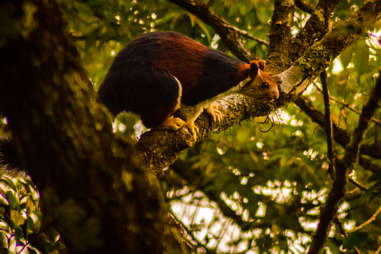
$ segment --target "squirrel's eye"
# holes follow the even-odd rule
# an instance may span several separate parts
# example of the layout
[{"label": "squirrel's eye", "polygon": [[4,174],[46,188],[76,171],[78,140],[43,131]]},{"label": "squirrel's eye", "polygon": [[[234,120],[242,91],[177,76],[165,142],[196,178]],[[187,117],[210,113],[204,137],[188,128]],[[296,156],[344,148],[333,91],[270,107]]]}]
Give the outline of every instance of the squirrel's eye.
[{"label": "squirrel's eye", "polygon": [[270,87],[269,83],[265,82],[263,82],[262,85],[262,87],[268,89]]}]

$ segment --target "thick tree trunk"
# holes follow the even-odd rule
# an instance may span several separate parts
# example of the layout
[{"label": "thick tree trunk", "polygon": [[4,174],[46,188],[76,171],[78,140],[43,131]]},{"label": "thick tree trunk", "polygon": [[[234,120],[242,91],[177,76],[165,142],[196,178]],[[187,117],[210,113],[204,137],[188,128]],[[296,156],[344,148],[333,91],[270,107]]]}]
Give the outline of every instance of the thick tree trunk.
[{"label": "thick tree trunk", "polygon": [[[13,140],[17,148],[19,157],[40,191],[45,226],[57,229],[67,248],[67,253],[163,253],[165,244],[169,242],[167,223],[168,218],[167,211],[156,177],[140,169],[134,160],[134,147],[112,133],[111,118],[107,111],[96,102],[95,95],[81,66],[76,49],[68,37],[59,7],[54,1],[35,0],[31,1],[13,0],[2,4],[0,15],[4,23],[0,32],[1,77],[0,90],[0,114],[7,117]],[[181,243],[177,242],[172,249],[181,248]]]}]

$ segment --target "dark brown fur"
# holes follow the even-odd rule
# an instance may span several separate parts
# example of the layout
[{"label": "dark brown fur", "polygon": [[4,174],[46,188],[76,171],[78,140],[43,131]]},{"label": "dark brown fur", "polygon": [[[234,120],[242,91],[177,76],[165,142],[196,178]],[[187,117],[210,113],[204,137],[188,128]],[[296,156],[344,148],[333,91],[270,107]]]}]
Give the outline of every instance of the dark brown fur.
[{"label": "dark brown fur", "polygon": [[[253,61],[249,64],[231,57],[219,51],[210,49],[188,37],[176,32],[156,32],[142,35],[128,44],[117,56],[99,90],[100,101],[105,104],[114,115],[124,110],[134,112],[140,115],[144,124],[148,127],[157,127],[170,117],[179,106],[180,97],[181,95],[181,104],[192,106],[228,90],[250,76],[255,81],[266,86],[258,86],[262,91],[261,96],[275,98],[279,96],[274,93],[267,93],[268,91],[277,89],[277,87],[263,71],[264,61]],[[256,81],[257,73],[266,82]],[[180,81],[182,87],[179,87],[178,81]]]}]

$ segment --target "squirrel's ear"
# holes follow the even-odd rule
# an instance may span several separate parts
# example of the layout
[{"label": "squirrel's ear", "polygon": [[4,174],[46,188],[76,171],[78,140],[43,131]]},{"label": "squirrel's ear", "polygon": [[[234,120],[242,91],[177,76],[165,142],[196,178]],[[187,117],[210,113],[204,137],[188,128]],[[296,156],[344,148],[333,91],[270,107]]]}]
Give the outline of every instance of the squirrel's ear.
[{"label": "squirrel's ear", "polygon": [[257,63],[259,67],[263,72],[265,68],[265,60],[261,60],[263,59],[259,60],[258,59]]},{"label": "squirrel's ear", "polygon": [[256,62],[252,61],[250,63],[250,69],[249,74],[251,78],[255,78],[257,76],[258,70],[258,66]]},{"label": "squirrel's ear", "polygon": [[263,71],[264,71],[265,65],[265,61],[261,59],[259,60],[254,60],[250,61],[250,71],[249,75],[253,78],[255,78],[258,72],[258,68]]}]

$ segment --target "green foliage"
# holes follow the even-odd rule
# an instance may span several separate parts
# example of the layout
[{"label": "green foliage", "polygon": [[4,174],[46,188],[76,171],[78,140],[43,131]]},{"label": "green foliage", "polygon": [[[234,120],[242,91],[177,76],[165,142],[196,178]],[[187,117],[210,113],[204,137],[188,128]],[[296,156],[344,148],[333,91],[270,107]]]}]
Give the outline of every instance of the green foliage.
[{"label": "green foliage", "polygon": [[[196,145],[182,154],[179,163],[170,168],[162,178],[173,211],[193,236],[190,240],[198,249],[206,249],[220,253],[305,253],[315,231],[320,208],[324,203],[332,183],[328,168],[325,131],[295,105],[291,104],[271,115],[271,123],[260,123],[264,119],[245,121]],[[212,28],[190,13],[166,0],[96,0],[74,1],[60,0],[65,15],[68,21],[69,32],[77,44],[83,63],[96,89],[102,81],[116,53],[135,37],[144,32],[172,30],[184,33],[206,45],[230,53]],[[381,64],[381,47],[376,37],[364,36],[361,40],[347,48],[328,68],[328,82],[331,97],[331,112],[334,123],[350,134],[356,126],[360,111],[368,99]],[[331,253],[351,252],[356,247],[364,253],[375,251],[381,242],[381,217],[360,231],[345,235],[340,228],[347,232],[370,218],[379,206],[381,197],[381,159],[364,156],[371,162],[371,166],[356,164],[352,170],[350,177],[366,186],[367,190],[360,188],[352,183],[348,184],[345,199],[341,202],[337,220],[326,244]],[[28,236],[39,232],[41,221],[36,191],[28,178],[11,178],[4,174],[0,180],[0,253],[19,252],[24,246],[34,253]],[[233,25],[263,39],[268,37],[274,1],[250,0],[232,0],[209,1],[203,3],[214,2],[210,8]],[[144,130],[137,116],[123,113],[114,124],[115,129],[135,141]],[[364,0],[345,0],[340,2],[331,18],[334,22],[346,19]],[[304,94],[320,112],[324,112],[320,81],[316,79]],[[364,144],[380,144],[380,123],[371,122],[363,140]],[[267,48],[252,40],[242,37],[249,50],[259,57],[266,58]],[[291,30],[300,31],[309,16],[297,9],[298,16]],[[45,253],[54,250],[56,243],[52,240],[45,240]],[[343,147],[336,143],[335,147],[339,157],[343,155]],[[374,117],[380,121],[381,115],[379,110]],[[306,1],[314,6],[318,1]]]},{"label": "green foliage", "polygon": [[[56,249],[55,243],[51,241],[45,236],[45,232],[41,232],[41,222],[42,215],[39,208],[39,195],[30,178],[24,175],[18,174],[0,169],[0,241],[1,253],[28,253],[32,254],[37,252],[48,253]],[[37,239],[42,245],[35,246],[34,239]]]}]

